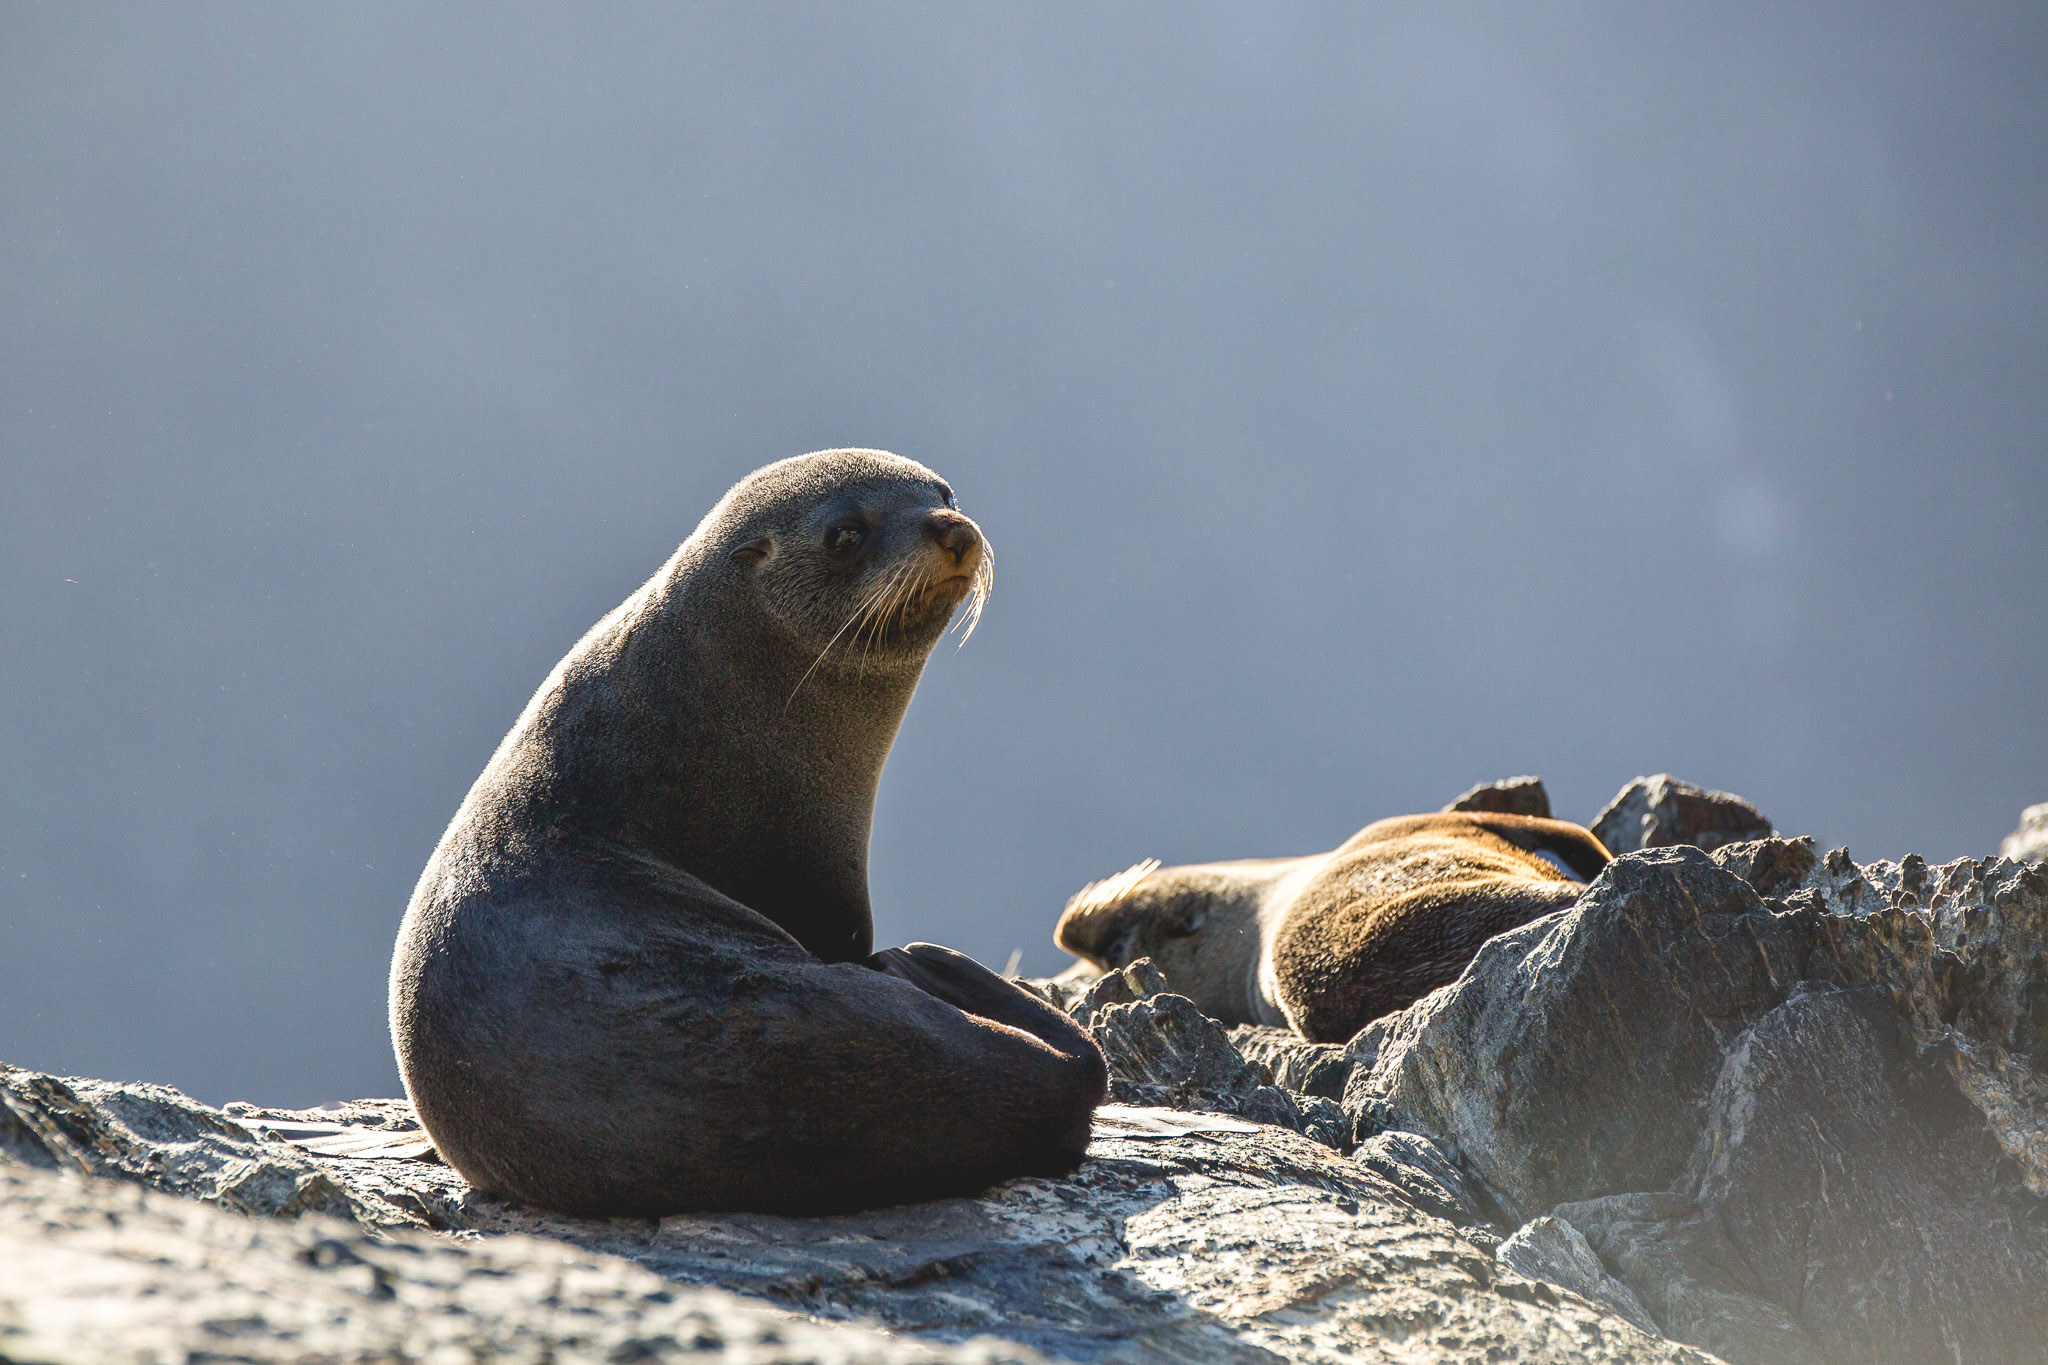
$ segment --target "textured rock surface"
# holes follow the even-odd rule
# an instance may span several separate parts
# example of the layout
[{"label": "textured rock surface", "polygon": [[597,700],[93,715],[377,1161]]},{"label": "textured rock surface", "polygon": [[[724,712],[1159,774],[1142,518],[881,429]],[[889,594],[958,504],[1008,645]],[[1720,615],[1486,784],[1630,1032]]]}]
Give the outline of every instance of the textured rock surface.
[{"label": "textured rock surface", "polygon": [[1100,979],[1029,983],[1092,1024],[1110,1062],[1119,1100],[1221,1111],[1262,1121],[1252,1131],[1100,1136],[1073,1178],[1017,1181],[983,1195],[821,1220],[739,1215],[594,1222],[550,1217],[474,1191],[438,1162],[317,1156],[279,1140],[307,1124],[342,1122],[404,1138],[418,1127],[401,1101],[365,1101],[330,1111],[209,1110],[164,1087],[72,1081],[0,1067],[0,1360],[205,1359],[1027,1359],[1094,1361],[1709,1361],[1687,1341],[1738,1365],[2048,1361],[2048,868],[2005,861],[1859,863],[1801,840],[1764,838],[1717,847],[1653,847],[1616,860],[1571,908],[1490,941],[1459,980],[1336,1048],[1205,1018],[1146,962]]},{"label": "textured rock surface", "polygon": [[1742,798],[1723,792],[1706,790],[1664,774],[1633,779],[1595,817],[1589,828],[1611,852],[1617,855],[1646,848],[1691,845],[1710,851],[1726,844],[1769,837],[1774,832],[1769,820]]},{"label": "textured rock surface", "polygon": [[2018,827],[2002,841],[2000,852],[2002,857],[2012,860],[2036,863],[2048,862],[2048,802],[2025,808]]},{"label": "textured rock surface", "polygon": [[412,1233],[369,1235],[351,1223],[314,1215],[295,1222],[259,1220],[112,1181],[0,1166],[0,1360],[51,1365],[126,1365],[172,1361],[369,1362],[731,1361],[736,1362],[983,1362],[1032,1360],[1032,1353],[991,1341],[944,1348],[856,1327],[820,1325],[726,1291],[681,1288],[620,1258],[580,1254],[558,1242],[516,1236],[464,1242]]},{"label": "textured rock surface", "polygon": [[1442,808],[1445,812],[1464,811],[1517,814],[1548,818],[1552,813],[1546,788],[1539,777],[1524,775],[1476,785]]},{"label": "textured rock surface", "polygon": [[1224,1027],[1204,1014],[1186,997],[1163,992],[1127,1003],[1102,1005],[1093,1009],[1091,1029],[1109,1065],[1111,1100],[1122,1103],[1222,1112],[1299,1131],[1335,1149],[1347,1146],[1353,1126],[1336,1100],[1292,1093],[1272,1084],[1269,1072],[1249,1062],[1233,1045]]},{"label": "textured rock surface", "polygon": [[1533,1280],[1541,1280],[1570,1288],[1588,1300],[1603,1305],[1649,1332],[1658,1330],[1634,1292],[1610,1275],[1582,1234],[1571,1223],[1548,1215],[1525,1224],[1496,1249],[1496,1258],[1511,1271]]},{"label": "textured rock surface", "polygon": [[[266,1128],[319,1119],[397,1126],[410,1120],[389,1101],[325,1111],[210,1111],[160,1087],[114,1087],[9,1071],[0,1075],[23,1164],[0,1192],[9,1211],[0,1264],[29,1260],[44,1228],[70,1248],[58,1289],[0,1275],[0,1325],[20,1327],[0,1358],[63,1361],[202,1358],[301,1359],[315,1340],[331,1360],[421,1358],[445,1342],[449,1359],[671,1359],[670,1339],[697,1353],[780,1360],[742,1311],[806,1314],[810,1336],[784,1335],[792,1359],[919,1359],[915,1340],[877,1345],[876,1330],[946,1347],[949,1359],[1040,1357],[1081,1361],[1707,1361],[1703,1354],[1650,1336],[1578,1296],[1509,1273],[1450,1223],[1414,1208],[1400,1188],[1328,1148],[1278,1128],[1154,1141],[1100,1140],[1072,1179],[1015,1181],[982,1196],[817,1220],[741,1215],[598,1221],[555,1218],[473,1191],[440,1163],[313,1157],[262,1136]],[[293,1225],[223,1213],[202,1172],[257,1169],[327,1176],[357,1226],[394,1239],[387,1250],[315,1213]],[[25,1166],[101,1169],[144,1184],[172,1178],[195,1197],[181,1205]],[[95,1139],[84,1147],[56,1129],[58,1116]],[[112,1350],[132,1326],[148,1353]],[[664,1302],[648,1272],[682,1289]],[[730,1293],[699,1299],[696,1286]]]},{"label": "textured rock surface", "polygon": [[1739,1361],[2039,1360],[2048,1337],[2048,1220],[2042,1217],[2048,872],[1990,859],[1932,870],[1916,859],[1858,868],[1843,852],[1817,857],[1808,841],[1762,840],[1703,855],[1696,847],[1656,848],[1615,861],[1574,908],[1490,941],[1460,980],[1353,1039],[1345,1103],[1359,1129],[1406,1128],[1433,1136],[1515,1220],[1557,1216],[1572,1224],[1665,1332]]}]

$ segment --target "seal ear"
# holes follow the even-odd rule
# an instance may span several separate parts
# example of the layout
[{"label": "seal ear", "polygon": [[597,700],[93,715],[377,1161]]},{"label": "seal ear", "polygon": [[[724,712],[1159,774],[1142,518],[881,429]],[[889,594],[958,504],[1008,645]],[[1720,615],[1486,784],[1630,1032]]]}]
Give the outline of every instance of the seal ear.
[{"label": "seal ear", "polygon": [[773,548],[772,537],[762,536],[743,544],[732,551],[729,556],[733,562],[751,564],[764,559]]}]

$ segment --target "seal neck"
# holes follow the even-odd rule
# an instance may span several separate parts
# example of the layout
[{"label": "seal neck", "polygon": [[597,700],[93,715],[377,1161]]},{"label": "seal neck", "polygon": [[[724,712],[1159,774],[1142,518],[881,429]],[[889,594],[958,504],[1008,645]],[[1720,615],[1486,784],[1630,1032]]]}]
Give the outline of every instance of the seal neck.
[{"label": "seal neck", "polygon": [[604,844],[673,865],[770,919],[826,961],[855,960],[873,951],[866,857],[879,776],[918,680],[916,668],[852,675],[817,668],[779,632],[734,626],[747,615],[731,603],[718,576],[673,563],[591,631],[557,670],[522,722],[526,742],[560,780],[548,784],[552,816]]}]

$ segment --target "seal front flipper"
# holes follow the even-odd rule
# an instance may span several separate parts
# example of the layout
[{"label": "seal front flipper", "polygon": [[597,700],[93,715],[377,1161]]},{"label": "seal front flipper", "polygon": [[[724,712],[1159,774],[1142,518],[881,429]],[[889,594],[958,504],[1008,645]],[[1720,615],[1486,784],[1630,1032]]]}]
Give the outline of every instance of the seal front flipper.
[{"label": "seal front flipper", "polygon": [[864,960],[865,966],[906,982],[964,1012],[1025,1031],[1067,1054],[1085,1054],[1101,1065],[1099,1048],[1068,1015],[956,950],[929,943],[912,943],[900,949],[883,949]]}]

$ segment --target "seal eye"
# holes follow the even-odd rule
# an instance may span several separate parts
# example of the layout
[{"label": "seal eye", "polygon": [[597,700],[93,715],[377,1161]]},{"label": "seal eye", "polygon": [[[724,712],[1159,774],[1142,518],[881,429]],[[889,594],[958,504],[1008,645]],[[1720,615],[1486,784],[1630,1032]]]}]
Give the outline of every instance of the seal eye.
[{"label": "seal eye", "polygon": [[845,524],[833,528],[825,534],[825,548],[828,554],[843,556],[851,553],[859,547],[865,538],[865,529],[857,524]]},{"label": "seal eye", "polygon": [[941,484],[938,489],[947,508],[956,508],[954,491],[947,485]]}]

